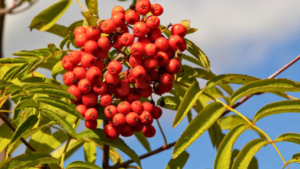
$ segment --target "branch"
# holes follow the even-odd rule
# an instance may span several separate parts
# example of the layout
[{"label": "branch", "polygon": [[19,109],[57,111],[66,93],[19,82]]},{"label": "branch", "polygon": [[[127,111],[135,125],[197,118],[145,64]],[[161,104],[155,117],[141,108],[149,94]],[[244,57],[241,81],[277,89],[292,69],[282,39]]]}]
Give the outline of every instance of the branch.
[{"label": "branch", "polygon": [[[109,167],[109,145],[104,144],[103,149],[103,156],[102,165],[103,169],[108,169]],[[103,123],[103,130],[104,128],[107,124],[108,124],[110,123],[106,120],[104,120]]]},{"label": "branch", "polygon": [[34,5],[32,4],[34,4],[38,1],[29,2],[29,5],[25,8],[18,11],[13,11],[22,5],[24,3],[20,1],[20,2],[16,4],[15,2],[14,2],[12,7],[10,8],[0,8],[0,15],[11,14],[16,14],[27,10],[28,9]]}]

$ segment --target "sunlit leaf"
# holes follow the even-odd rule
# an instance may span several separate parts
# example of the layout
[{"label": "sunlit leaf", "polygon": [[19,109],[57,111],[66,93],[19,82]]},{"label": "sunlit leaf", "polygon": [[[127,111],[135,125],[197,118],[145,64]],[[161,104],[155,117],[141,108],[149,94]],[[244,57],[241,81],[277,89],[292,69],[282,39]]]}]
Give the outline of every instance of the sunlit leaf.
[{"label": "sunlit leaf", "polygon": [[187,45],[187,46],[186,50],[188,51],[196,58],[201,62],[201,67],[202,67],[206,69],[210,69],[210,60],[209,62],[208,58],[202,50],[195,44],[191,41],[187,39],[183,39],[186,41]]},{"label": "sunlit leaf", "polygon": [[285,133],[277,137],[274,141],[275,142],[282,142],[280,141],[291,142],[296,144],[300,144],[300,134],[298,133]]},{"label": "sunlit leaf", "polygon": [[177,158],[173,159],[170,160],[165,168],[166,169],[182,169],[186,163],[189,157],[189,152],[188,154],[185,150],[184,152],[180,154]]},{"label": "sunlit leaf", "polygon": [[98,0],[85,0],[87,6],[90,12],[98,16]]},{"label": "sunlit leaf", "polygon": [[80,161],[74,161],[70,163],[66,168],[67,169],[79,168],[88,169],[102,169],[102,168],[92,163]]},{"label": "sunlit leaf", "polygon": [[84,150],[84,155],[85,161],[91,163],[95,163],[96,157],[96,147],[95,143],[91,142],[85,142],[83,146]]},{"label": "sunlit leaf", "polygon": [[150,152],[151,150],[149,142],[145,136],[144,136],[142,132],[135,132],[134,134],[135,136],[147,151]]}]

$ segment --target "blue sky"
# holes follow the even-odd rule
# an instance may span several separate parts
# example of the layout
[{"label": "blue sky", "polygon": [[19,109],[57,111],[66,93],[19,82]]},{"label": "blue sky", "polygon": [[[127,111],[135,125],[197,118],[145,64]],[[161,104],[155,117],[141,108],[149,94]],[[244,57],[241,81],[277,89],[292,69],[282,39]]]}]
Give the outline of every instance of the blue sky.
[{"label": "blue sky", "polygon": [[[300,32],[300,16],[299,9],[300,1],[296,0],[277,1],[267,0],[263,1],[255,0],[246,0],[242,1],[232,0],[223,1],[219,0],[210,1],[198,0],[180,0],[156,0],[151,3],[161,3],[165,9],[161,19],[162,24],[176,23],[186,19],[191,20],[191,27],[198,28],[198,32],[187,36],[204,50],[211,61],[212,71],[218,74],[231,73],[247,74],[261,78],[266,78],[272,74],[299,54]],[[5,57],[10,57],[13,52],[25,49],[27,50],[46,47],[49,42],[58,45],[62,39],[53,35],[34,30],[30,32],[28,27],[32,18],[38,13],[57,0],[51,0],[36,3],[31,9],[21,14],[8,16],[6,20],[4,49]],[[184,169],[212,169],[216,152],[211,143],[207,131],[186,150],[190,153],[190,157]],[[300,119],[299,113],[270,116],[263,119],[256,124],[262,129],[273,139],[283,133],[290,132],[299,132],[298,123]],[[265,94],[260,96],[255,96],[237,109],[247,117],[252,118],[258,109],[266,104],[283,99],[270,94]],[[276,169],[282,168],[283,163],[273,147],[269,145],[260,150],[256,155],[261,169],[268,168]],[[163,116],[160,120],[169,142],[176,141],[188,124],[186,118],[174,130],[171,126],[176,112],[165,110]],[[172,148],[152,157],[142,160],[142,165],[144,169],[164,168],[171,157]],[[126,2],[120,2],[116,0],[99,0],[99,12],[102,19],[109,18],[111,9],[118,4],[125,8],[129,6],[130,1]],[[70,8],[57,23],[67,25],[82,18],[80,13],[81,9],[74,1]],[[277,145],[286,161],[300,151],[299,146],[292,143],[278,143]],[[279,76],[281,78],[288,78],[300,82],[300,61]],[[252,131],[245,131],[237,141],[233,148],[241,149],[247,142],[259,136]],[[125,142],[139,154],[143,154],[147,151],[139,144],[135,138],[124,138]],[[153,150],[163,145],[163,139],[159,131],[154,138],[149,139]],[[83,159],[83,149],[81,149],[65,162]],[[97,150],[98,154],[96,163],[100,165],[102,157],[101,150]],[[290,168],[299,168],[298,164],[291,164]],[[290,93],[294,96],[300,98],[300,93]],[[45,75],[50,76],[50,72],[41,70]],[[23,150],[22,146],[15,154],[19,154]],[[83,125],[78,130],[84,130]],[[193,117],[197,114],[193,111]],[[125,155],[124,160],[129,159]],[[235,89],[240,86],[234,86]]]}]

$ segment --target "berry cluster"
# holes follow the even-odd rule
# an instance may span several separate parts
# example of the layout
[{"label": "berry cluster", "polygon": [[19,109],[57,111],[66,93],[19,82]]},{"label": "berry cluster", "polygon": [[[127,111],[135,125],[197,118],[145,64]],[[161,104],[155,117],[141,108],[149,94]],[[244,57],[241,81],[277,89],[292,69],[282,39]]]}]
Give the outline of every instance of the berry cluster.
[{"label": "berry cluster", "polygon": [[[153,101],[149,102],[140,102],[141,97],[146,98],[150,97],[153,93],[160,95],[170,91],[173,87],[174,75],[180,71],[181,65],[178,59],[175,55],[176,52],[184,51],[186,47],[186,43],[183,38],[186,34],[186,28],[180,24],[173,24],[171,31],[172,36],[168,39],[161,34],[163,32],[159,29],[160,21],[159,17],[163,12],[163,7],[159,4],[152,4],[147,0],[141,0],[136,2],[135,6],[131,5],[127,12],[120,6],[114,7],[111,14],[111,18],[100,22],[95,26],[84,27],[80,26],[74,30],[75,42],[77,46],[82,47],[81,51],[72,51],[62,59],[62,65],[67,71],[63,76],[64,83],[69,86],[68,91],[78,100],[72,100],[73,103],[77,105],[76,109],[86,118],[85,126],[94,130],[97,126],[97,121],[98,116],[97,107],[100,106],[104,107],[104,114],[111,122],[104,127],[104,132],[107,137],[112,140],[118,138],[120,134],[126,137],[131,136],[136,131],[142,131],[146,137],[153,137],[156,133],[155,129],[152,125],[153,119],[157,119],[161,117],[162,111],[159,107],[155,107]],[[111,61],[107,58],[108,52],[112,47],[125,54],[120,50],[130,46],[130,53],[121,61],[129,63],[129,69],[123,72],[122,64],[116,60]],[[129,33],[128,27],[131,28],[133,33]],[[97,104],[98,100],[98,96],[100,96],[99,104]]]}]

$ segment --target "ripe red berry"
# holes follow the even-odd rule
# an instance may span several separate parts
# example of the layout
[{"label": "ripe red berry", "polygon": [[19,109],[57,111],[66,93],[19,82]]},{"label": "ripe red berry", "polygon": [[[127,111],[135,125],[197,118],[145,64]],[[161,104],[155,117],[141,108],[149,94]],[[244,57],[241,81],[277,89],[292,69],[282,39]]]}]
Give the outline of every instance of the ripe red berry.
[{"label": "ripe red berry", "polygon": [[149,44],[145,45],[145,52],[146,56],[150,57],[154,57],[152,56],[156,55],[157,51],[158,51],[156,45],[152,43],[147,43]]},{"label": "ripe red berry", "polygon": [[151,13],[156,16],[160,16],[163,12],[164,11],[162,6],[159,4],[153,4],[151,8]]},{"label": "ripe red berry", "polygon": [[172,84],[173,80],[174,82],[174,77],[167,73],[165,73],[161,75],[160,78],[160,83],[163,85],[168,85]]},{"label": "ripe red berry", "polygon": [[132,76],[136,79],[144,79],[146,76],[146,71],[143,66],[141,66],[137,65],[139,66],[134,67],[132,71]]},{"label": "ripe red berry", "polygon": [[171,33],[173,35],[177,35],[181,37],[182,38],[184,38],[186,34],[186,30],[185,26],[184,26],[181,24],[175,24],[172,26]]},{"label": "ripe red berry", "polygon": [[161,84],[157,82],[157,83],[154,84],[153,89],[155,94],[160,95],[164,94],[165,92],[164,88],[162,86],[164,85],[161,85]]},{"label": "ripe red berry", "polygon": [[109,84],[106,82],[105,82],[107,85],[107,90],[106,94],[111,95],[113,95],[115,92],[115,86],[111,84]]},{"label": "ripe red berry", "polygon": [[121,80],[119,83],[119,84],[116,85],[115,90],[116,94],[120,96],[125,96],[129,94],[130,90],[130,86],[129,82],[125,80]]},{"label": "ripe red berry", "polygon": [[171,59],[167,65],[166,66],[167,73],[168,72],[171,74],[175,74],[179,72],[181,68],[181,66],[178,60],[176,59]]},{"label": "ripe red berry", "polygon": [[171,91],[173,87],[173,83],[166,85],[161,84],[163,85],[161,85],[161,90],[165,92],[165,93]]},{"label": "ripe red berry", "polygon": [[111,104],[112,103],[112,99],[110,95],[106,94],[105,94],[101,96],[100,99],[100,105],[105,107]]},{"label": "ripe red berry", "polygon": [[150,1],[137,1],[135,5],[135,8],[137,12],[141,15],[146,15],[149,11],[150,13],[151,8],[151,4]]},{"label": "ripe red berry", "polygon": [[[98,42],[98,46],[101,50],[105,51],[109,51],[110,50],[112,46],[110,41],[108,37],[107,36],[103,36],[99,38]],[[105,58],[104,56],[103,60]]]},{"label": "ripe red berry", "polygon": [[169,59],[172,59],[174,57],[174,53],[175,54],[173,50],[169,49],[168,50],[164,52],[168,55]]},{"label": "ripe red berry", "polygon": [[152,88],[150,85],[149,87],[145,89],[141,89],[140,92],[141,97],[146,98],[150,97],[153,91],[152,92]]},{"label": "ripe red berry", "polygon": [[116,25],[117,27],[121,27],[121,26],[125,25],[125,14],[124,14],[120,12],[115,12],[117,13],[112,14],[111,19]]},{"label": "ripe red berry", "polygon": [[93,91],[98,95],[102,95],[106,93],[107,91],[107,84],[105,82],[99,81],[93,84]]},{"label": "ripe red berry", "polygon": [[134,132],[131,126],[130,126],[126,124],[120,128],[119,129],[119,133],[124,137],[128,137],[132,136]]},{"label": "ripe red berry", "polygon": [[139,57],[143,56],[144,52],[144,47],[140,42],[136,42],[132,44],[130,48],[130,53],[133,55],[131,56],[135,56]]},{"label": "ripe red berry", "polygon": [[166,38],[162,37],[159,37],[161,38],[157,38],[155,41],[155,44],[159,51],[164,51],[168,50],[169,46],[169,42]]},{"label": "ripe red berry", "polygon": [[174,52],[175,51],[181,47],[184,43],[182,38],[181,37],[177,35],[174,35],[170,37],[169,40],[170,50],[171,48]]},{"label": "ripe red berry", "polygon": [[81,59],[81,65],[85,68],[89,68],[95,65],[96,61],[95,57],[93,55],[89,54],[83,54],[83,55]]},{"label": "ripe red berry", "polygon": [[136,100],[139,100],[141,96],[140,95],[138,92],[134,91],[132,92],[131,92],[127,95],[125,99],[127,100],[125,101],[129,101],[127,102],[131,103]]},{"label": "ripe red berry", "polygon": [[113,44],[113,47],[118,50],[119,50],[123,47],[125,46],[121,43],[121,35],[118,35],[116,39]]},{"label": "ripe red berry", "polygon": [[84,79],[86,76],[86,69],[82,66],[76,66],[73,70],[74,76],[75,74],[75,79],[80,80],[80,79]]},{"label": "ripe red berry", "polygon": [[142,131],[144,136],[150,138],[154,136],[155,136],[156,132],[155,128],[151,125],[148,125],[144,127]]},{"label": "ripe red berry", "polygon": [[139,56],[130,56],[129,60],[129,64],[130,64],[132,68],[133,66],[133,68],[139,65],[142,66],[143,64],[143,58]]},{"label": "ripe red berry", "polygon": [[159,38],[160,36],[161,38],[161,32],[159,28],[155,28],[157,29],[153,29],[148,32],[147,36],[152,42],[156,42],[154,41]]},{"label": "ripe red berry", "polygon": [[85,119],[88,121],[96,121],[98,118],[98,113],[96,109],[94,108],[90,108],[86,110],[85,115]]},{"label": "ripe red berry", "polygon": [[111,15],[113,15],[115,13],[119,12],[125,14],[125,11],[123,7],[118,5],[116,6],[112,9]]},{"label": "ripe red berry", "polygon": [[166,66],[169,62],[169,56],[164,52],[158,52],[157,55],[155,55],[156,60],[157,58],[158,64],[160,67]]},{"label": "ripe red berry", "polygon": [[80,51],[71,51],[69,54],[69,61],[74,65],[76,65],[80,63],[81,59],[81,55]]},{"label": "ripe red berry", "polygon": [[103,61],[102,61],[98,59],[96,59],[96,63],[95,66],[99,68],[101,70],[105,69],[104,68],[104,64]]},{"label": "ripe red berry", "polygon": [[152,42],[146,37],[141,37],[139,38],[138,38],[137,42],[139,42],[143,45],[144,49],[146,45]]},{"label": "ripe red berry", "polygon": [[159,119],[162,115],[162,109],[158,107],[154,107],[152,114],[152,117],[155,119]]},{"label": "ripe red berry", "polygon": [[131,109],[135,112],[139,114],[143,112],[143,109],[142,104],[138,99],[137,101],[133,101],[131,104]]},{"label": "ripe red berry", "polygon": [[118,112],[122,114],[126,114],[130,112],[131,110],[131,106],[129,102],[125,101],[121,102],[120,102],[117,107]]},{"label": "ripe red berry", "polygon": [[84,94],[82,96],[82,102],[85,106],[90,107],[92,107],[96,105],[97,101],[98,98],[96,94],[92,92]]},{"label": "ripe red berry", "polygon": [[138,87],[140,89],[145,89],[149,87],[151,83],[151,79],[149,75],[146,75],[146,77],[142,79],[136,79],[136,87]]},{"label": "ripe red berry", "polygon": [[122,68],[121,62],[120,64],[118,61],[114,60],[112,61],[108,64],[107,69],[108,73],[113,74],[111,75],[116,75],[117,73],[117,76],[120,72],[121,74]]},{"label": "ripe red berry", "polygon": [[105,59],[107,57],[108,53],[108,51],[98,50],[95,55],[96,58],[99,59]]},{"label": "ripe red berry", "polygon": [[126,117],[126,123],[131,126],[136,126],[140,121],[140,117],[137,113],[133,112],[131,112],[127,114]]},{"label": "ripe red berry", "polygon": [[143,22],[138,22],[134,24],[133,29],[133,34],[137,37],[145,37],[147,35],[148,31],[147,25]]},{"label": "ripe red berry", "polygon": [[104,127],[104,132],[105,136],[111,140],[117,140],[115,139],[119,138],[119,134],[118,129],[111,124],[109,124]]},{"label": "ripe red berry", "polygon": [[86,113],[87,107],[85,106],[86,105],[80,104],[76,106],[76,110],[84,117],[85,115],[85,111]]},{"label": "ripe red berry", "polygon": [[126,123],[125,116],[122,114],[119,113],[115,115],[112,120],[112,124],[116,127],[121,127],[125,125]]},{"label": "ripe red berry", "polygon": [[124,79],[128,81],[130,83],[134,83],[135,81],[135,80],[131,73],[133,71],[130,70],[128,70],[124,72]]},{"label": "ripe red berry", "polygon": [[94,66],[93,66],[89,68],[86,74],[86,76],[87,80],[91,82],[92,83],[98,82],[102,76],[102,72],[101,71],[98,67]]},{"label": "ripe red berry", "polygon": [[144,126],[144,123],[143,125],[140,121],[135,127],[134,125],[134,130],[135,132],[139,132],[143,130]]},{"label": "ripe red berry", "polygon": [[70,86],[74,84],[76,84],[77,80],[75,78],[75,74],[71,71],[66,72],[63,76],[63,80],[66,85]]},{"label": "ripe red berry", "polygon": [[98,50],[98,46],[97,42],[93,40],[89,40],[89,41],[85,43],[84,48],[85,52],[89,53],[90,54],[95,54]]},{"label": "ripe red berry", "polygon": [[90,121],[85,121],[85,126],[90,129],[93,130],[97,128],[97,120],[92,120]]},{"label": "ripe red berry", "polygon": [[86,33],[86,28],[82,26],[79,26],[74,29],[74,34],[75,36],[80,33]]},{"label": "ripe red berry", "polygon": [[179,50],[183,52],[184,51],[186,50],[187,46],[187,44],[185,40],[183,40],[183,44],[179,47]]},{"label": "ripe red berry", "polygon": [[105,116],[109,119],[111,119],[118,113],[117,109],[114,105],[110,105],[106,107],[105,106],[104,112]]},{"label": "ripe red berry", "polygon": [[74,69],[75,65],[72,64],[69,60],[69,56],[67,55],[65,56],[64,57],[61,62],[64,69],[68,71],[72,71]]},{"label": "ripe red berry", "polygon": [[160,75],[159,74],[158,69],[152,69],[149,71],[149,75],[152,81],[157,81],[158,80]]},{"label": "ripe red berry", "polygon": [[154,108],[154,106],[149,102],[143,102],[142,105],[143,109],[151,113],[153,112]]},{"label": "ripe red berry", "polygon": [[82,95],[80,91],[76,85],[73,85],[69,87],[67,91],[73,95],[75,97],[77,101],[81,99],[82,97]]},{"label": "ripe red berry", "polygon": [[76,45],[80,47],[84,47],[85,44],[88,40],[88,38],[85,33],[77,33],[75,36],[75,41]]},{"label": "ripe red berry", "polygon": [[146,57],[148,58],[144,59],[144,66],[147,71],[152,70],[150,69],[154,69],[158,67],[158,62],[156,58],[154,57]]},{"label": "ripe red berry", "polygon": [[128,29],[127,25],[124,25],[118,28],[122,28],[120,30],[121,33],[129,33],[129,29]]},{"label": "ripe red berry", "polygon": [[140,19],[140,17],[138,13],[137,12],[133,10],[130,10],[126,12],[125,15],[125,19],[128,24],[133,25],[139,21]]},{"label": "ripe red berry", "polygon": [[156,16],[149,16],[146,21],[146,24],[149,29],[154,29],[158,28],[158,27],[160,24],[160,19]]},{"label": "ripe red berry", "polygon": [[81,79],[78,84],[78,89],[79,89],[81,93],[89,93],[91,91],[92,87],[92,85],[90,81],[86,79]]},{"label": "ripe red berry", "polygon": [[141,122],[146,125],[148,125],[152,124],[153,120],[153,118],[150,112],[145,110],[140,114],[140,116]]},{"label": "ripe red berry", "polygon": [[125,34],[122,34],[120,41],[124,46],[131,46],[133,44],[134,40],[134,36],[132,34],[128,33],[123,33]]},{"label": "ripe red berry", "polygon": [[87,26],[86,33],[86,37],[87,35],[88,39],[93,40],[98,40],[100,38],[101,34],[101,32],[97,27],[93,26],[89,26],[88,28]]},{"label": "ripe red berry", "polygon": [[105,80],[107,84],[116,85],[120,82],[120,78],[119,74],[113,75],[109,73],[106,73],[105,76]]},{"label": "ripe red berry", "polygon": [[104,21],[103,21],[101,25],[101,30],[103,33],[110,34],[114,32],[116,28],[116,24],[112,21],[114,20],[108,19]]}]

